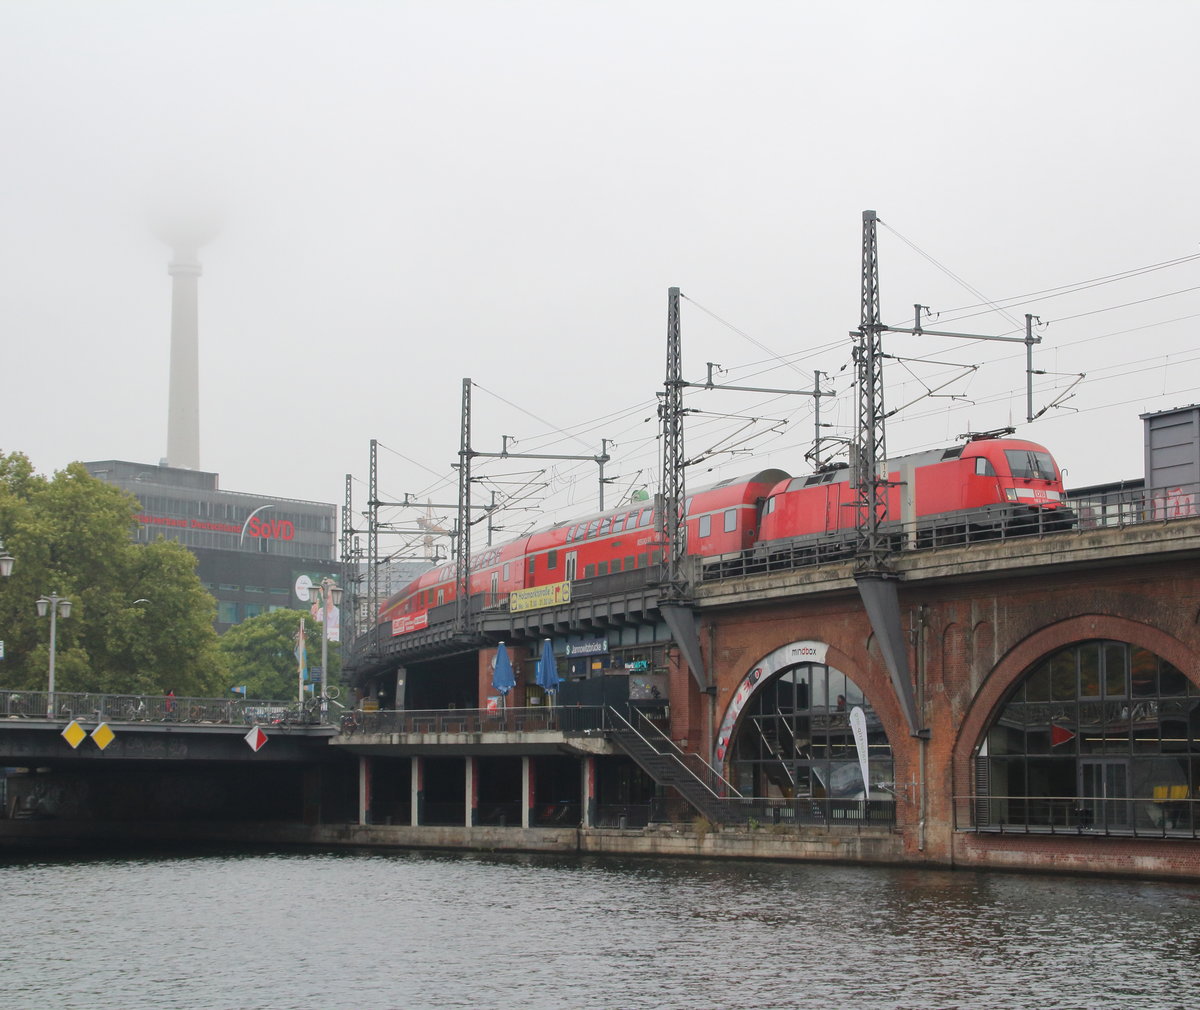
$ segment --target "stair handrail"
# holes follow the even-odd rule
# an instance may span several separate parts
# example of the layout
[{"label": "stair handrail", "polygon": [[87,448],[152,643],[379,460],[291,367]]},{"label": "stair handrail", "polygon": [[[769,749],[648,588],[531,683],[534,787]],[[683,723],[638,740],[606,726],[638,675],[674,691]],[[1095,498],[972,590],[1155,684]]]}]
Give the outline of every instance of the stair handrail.
[{"label": "stair handrail", "polygon": [[[653,731],[670,749],[667,754],[662,751],[622,714],[615,707],[610,707],[609,712],[618,724],[622,724],[660,756],[670,756],[715,799],[719,801],[730,798],[744,799],[741,793],[718,772],[698,755],[686,753],[658,727],[642,714],[638,713],[641,723]],[[723,796],[699,775],[688,763],[689,756],[698,761],[712,779],[728,789],[728,795]]]}]

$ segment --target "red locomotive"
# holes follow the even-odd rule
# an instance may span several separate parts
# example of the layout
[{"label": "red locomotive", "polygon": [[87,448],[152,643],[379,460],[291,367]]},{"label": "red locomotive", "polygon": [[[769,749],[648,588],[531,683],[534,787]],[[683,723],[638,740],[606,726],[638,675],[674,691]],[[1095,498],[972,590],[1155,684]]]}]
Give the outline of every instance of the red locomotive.
[{"label": "red locomotive", "polygon": [[[965,444],[913,454],[888,461],[887,513],[879,528],[891,549],[959,544],[998,535],[1066,529],[1073,525],[1074,515],[1065,505],[1060,470],[1045,447],[1029,441],[984,435],[971,438]],[[778,555],[783,548],[819,561],[847,555],[853,550],[858,509],[849,469],[843,465],[779,483],[764,502],[757,557]]]},{"label": "red locomotive", "polygon": [[[881,529],[893,549],[959,543],[987,536],[1070,528],[1075,516],[1064,504],[1060,471],[1046,448],[1025,440],[980,436],[954,447],[914,454],[889,461],[888,512]],[[747,570],[787,555],[793,561],[820,561],[849,555],[854,548],[857,513],[849,469],[843,465],[795,479],[774,468],[715,484],[689,495],[684,505],[688,552],[715,561],[715,570]],[[565,525],[556,525],[472,556],[468,591],[487,607],[502,604],[515,591],[560,585],[658,566],[663,559],[664,539],[652,507],[635,503]],[[457,590],[454,564],[429,570],[382,605],[379,617],[398,636],[428,626],[431,609],[454,601]]]}]

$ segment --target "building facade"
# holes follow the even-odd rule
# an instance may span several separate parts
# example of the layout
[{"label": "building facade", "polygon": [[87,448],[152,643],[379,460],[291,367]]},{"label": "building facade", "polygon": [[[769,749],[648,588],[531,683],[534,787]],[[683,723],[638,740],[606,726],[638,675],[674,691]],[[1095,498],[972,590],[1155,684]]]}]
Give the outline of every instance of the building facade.
[{"label": "building facade", "polygon": [[[198,576],[217,601],[217,629],[220,633],[248,618],[280,609],[310,609],[314,605],[307,588],[327,576],[341,582],[336,556],[337,516],[336,505],[255,494],[221,490],[217,473],[117,460],[85,462],[90,474],[135,495],[140,505],[134,539],[145,544],[162,536],[185,545],[196,555]],[[338,628],[330,626],[330,640],[338,641]]]}]

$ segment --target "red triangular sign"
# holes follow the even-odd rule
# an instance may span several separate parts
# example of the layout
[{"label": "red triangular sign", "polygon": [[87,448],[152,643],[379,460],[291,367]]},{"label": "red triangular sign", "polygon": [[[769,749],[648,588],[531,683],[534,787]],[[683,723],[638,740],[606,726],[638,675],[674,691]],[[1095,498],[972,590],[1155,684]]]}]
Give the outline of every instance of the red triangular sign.
[{"label": "red triangular sign", "polygon": [[245,735],[244,739],[254,752],[258,752],[267,741],[267,735],[258,727],[256,726]]},{"label": "red triangular sign", "polygon": [[1052,747],[1060,745],[1074,739],[1076,735],[1074,731],[1052,724],[1050,728],[1051,741]]}]

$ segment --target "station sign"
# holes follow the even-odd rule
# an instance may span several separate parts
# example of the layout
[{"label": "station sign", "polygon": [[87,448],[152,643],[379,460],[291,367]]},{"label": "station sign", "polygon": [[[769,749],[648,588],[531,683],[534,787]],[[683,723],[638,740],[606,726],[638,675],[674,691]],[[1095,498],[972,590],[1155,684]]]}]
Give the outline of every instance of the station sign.
[{"label": "station sign", "polygon": [[574,643],[568,643],[565,648],[565,653],[567,657],[602,655],[609,652],[608,638],[597,638]]},{"label": "station sign", "polygon": [[571,582],[561,582],[527,589],[512,591],[509,596],[509,612],[519,612],[566,604],[571,601]]}]

